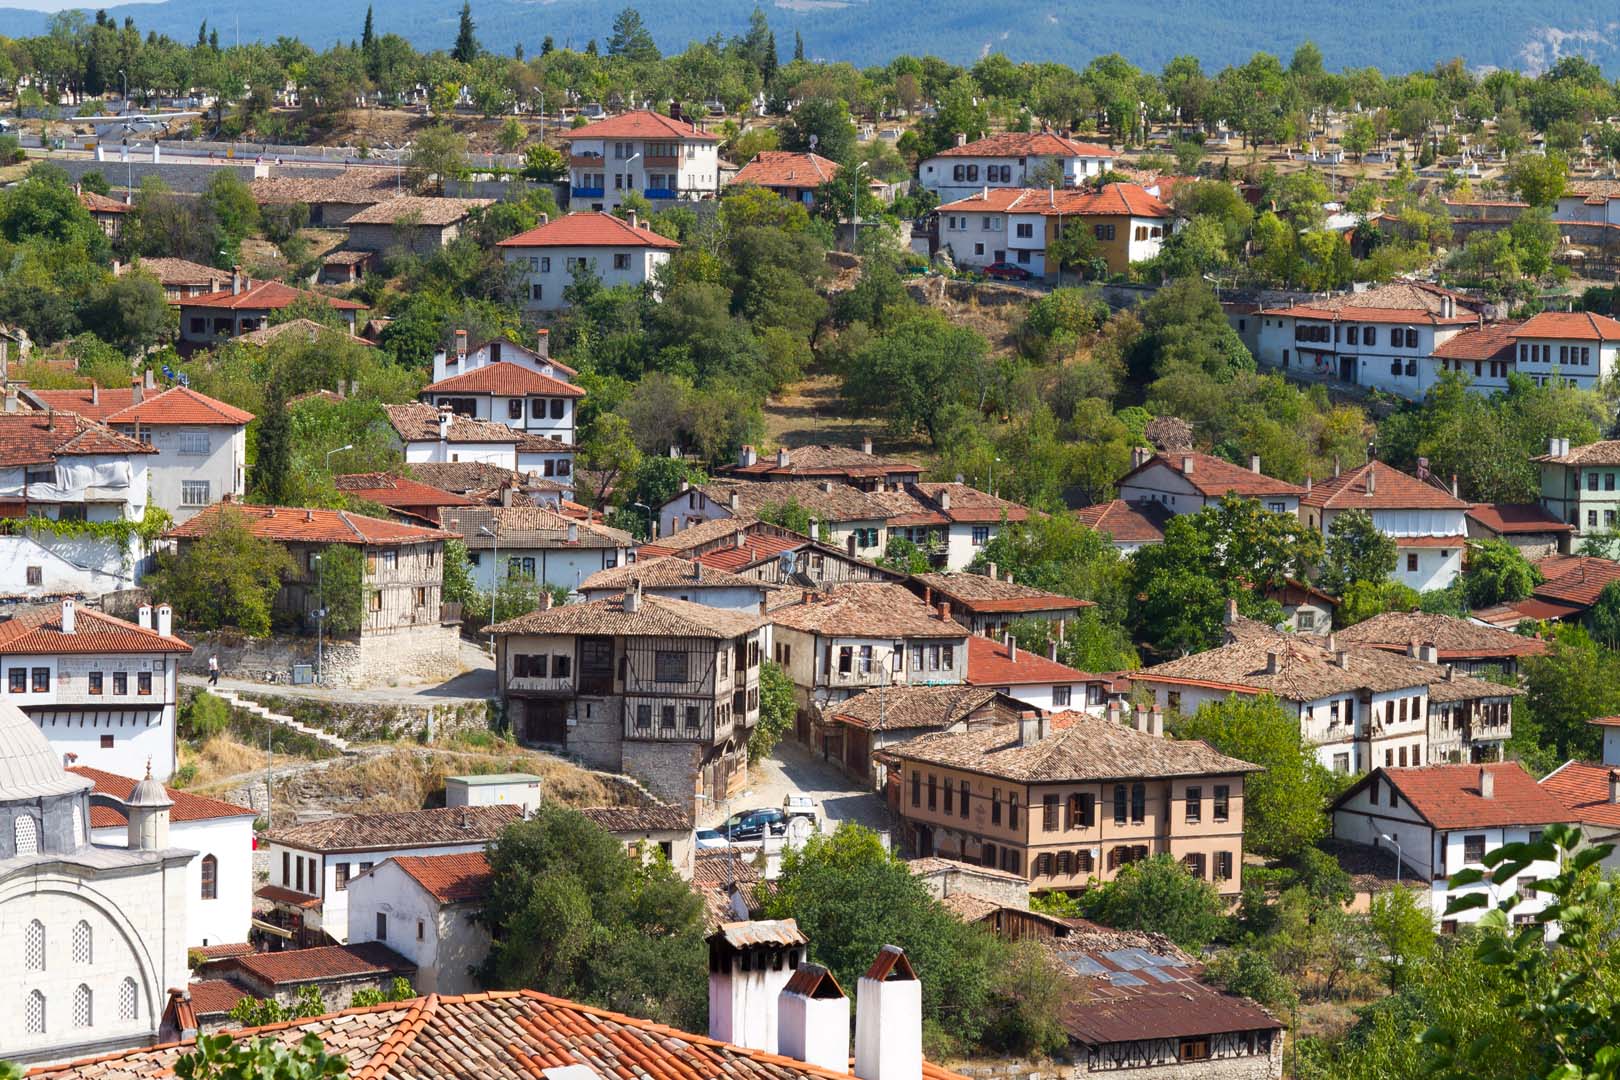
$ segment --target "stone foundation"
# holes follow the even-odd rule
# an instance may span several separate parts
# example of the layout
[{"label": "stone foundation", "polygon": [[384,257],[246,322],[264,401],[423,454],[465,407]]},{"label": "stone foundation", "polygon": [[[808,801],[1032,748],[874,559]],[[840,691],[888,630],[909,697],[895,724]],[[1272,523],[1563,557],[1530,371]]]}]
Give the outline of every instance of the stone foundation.
[{"label": "stone foundation", "polygon": [[624,741],[621,771],[639,779],[654,796],[691,814],[696,812],[696,794],[700,787],[702,746],[692,742],[656,742]]},{"label": "stone foundation", "polygon": [[[325,685],[351,687],[394,685],[403,676],[424,680],[448,679],[461,672],[459,635],[454,627],[430,625],[404,628],[387,634],[368,635],[359,640],[326,640],[320,664]],[[300,635],[275,635],[260,639],[247,637],[230,630],[187,636],[194,651],[182,660],[182,671],[193,674],[207,674],[209,657],[217,655],[223,677],[270,683],[290,684],[294,665],[307,664],[317,668],[317,643],[314,638]]]}]

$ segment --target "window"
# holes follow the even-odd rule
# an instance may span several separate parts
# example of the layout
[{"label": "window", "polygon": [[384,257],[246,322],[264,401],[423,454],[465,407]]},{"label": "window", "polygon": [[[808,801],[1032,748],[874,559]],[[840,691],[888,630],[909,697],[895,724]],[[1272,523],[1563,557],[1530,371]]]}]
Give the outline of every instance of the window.
[{"label": "window", "polygon": [[1336,753],[1333,758],[1333,769],[1335,773],[1346,774],[1350,771],[1350,757],[1348,753]]},{"label": "window", "polygon": [[1188,853],[1182,860],[1184,865],[1191,876],[1201,881],[1207,879],[1207,856],[1203,853]]},{"label": "window", "polygon": [[92,1003],[92,992],[87,984],[81,984],[74,990],[73,1003],[73,1022],[75,1027],[84,1028],[92,1026],[93,1014]]},{"label": "window", "polygon": [[113,695],[127,695],[128,691],[128,673],[119,671],[113,673]]},{"label": "window", "polygon": [[1465,863],[1472,864],[1481,863],[1485,855],[1486,837],[1482,834],[1464,835],[1463,854]]},{"label": "window", "polygon": [[298,858],[295,865],[296,879],[295,890],[301,892],[306,891],[304,885],[304,868],[305,864],[304,859]]},{"label": "window", "polygon": [[850,675],[852,668],[853,648],[850,646],[843,646],[839,648],[838,659],[838,670],[841,675]]},{"label": "window", "polygon": [[935,775],[930,772],[927,782],[927,806],[930,811],[937,809],[937,779]]},{"label": "window", "polygon": [[334,868],[335,872],[335,891],[346,891],[350,876],[350,864],[345,862],[335,864]]},{"label": "window", "polygon": [[42,566],[32,565],[26,567],[26,583],[30,586],[39,586],[43,584],[43,571]]},{"label": "window", "polygon": [[1225,822],[1229,820],[1229,798],[1230,790],[1228,785],[1216,785],[1213,790],[1213,820],[1217,822]]},{"label": "window", "polygon": [[1596,472],[1589,472],[1587,475],[1587,489],[1594,492],[1599,490],[1599,474]]},{"label": "window", "polygon": [[920,808],[921,804],[921,775],[918,771],[911,774],[911,805],[915,808]]},{"label": "window", "polygon": [[384,942],[387,941],[387,918],[386,913],[378,912],[376,917],[375,940]]},{"label": "window", "polygon": [[416,926],[416,939],[422,942],[425,938],[425,922],[418,918]]},{"label": "window", "polygon": [[970,801],[970,786],[968,781],[964,779],[959,782],[959,811],[960,817],[965,818],[969,817]]},{"label": "window", "polygon": [[1016,829],[1019,825],[1019,796],[1015,793],[1010,793],[1008,807],[1008,827]]},{"label": "window", "polygon": [[544,285],[537,283],[531,283],[529,287],[530,295],[530,299],[534,301],[539,301],[544,299],[543,293],[544,291]]},{"label": "window", "polygon": [[1208,1059],[1210,1055],[1208,1036],[1198,1036],[1196,1037],[1185,1037],[1180,1040],[1179,1051],[1179,1061],[1199,1061]]},{"label": "window", "polygon": [[1537,895],[1537,878],[1527,875],[1520,877],[1517,881],[1517,895],[1522,900],[1534,899]]},{"label": "window", "polygon": [[119,1019],[125,1021],[133,1021],[138,1019],[138,989],[135,980],[131,977],[126,977],[121,981],[119,993]]},{"label": "window", "polygon": [[1060,827],[1060,800],[1057,794],[1047,794],[1042,799],[1043,830],[1049,832],[1057,831]]},{"label": "window", "polygon": [[1067,685],[1053,686],[1052,701],[1054,706],[1068,706],[1071,702],[1071,687]]},{"label": "window", "polygon": [[859,673],[863,675],[870,675],[872,671],[872,662],[873,650],[871,645],[861,645],[859,653]]},{"label": "window", "polygon": [[209,440],[207,432],[181,431],[178,438],[178,453],[188,455],[206,455],[209,451]]},{"label": "window", "polygon": [[1002,818],[1002,807],[999,789],[992,788],[991,795],[991,823],[995,825],[1000,825]]},{"label": "window", "polygon": [[104,682],[104,677],[102,672],[97,671],[88,673],[88,693],[92,695],[99,695],[103,694]]},{"label": "window", "polygon": [[200,865],[201,877],[201,899],[206,900],[217,899],[217,858],[210,854],[203,857]]},{"label": "window", "polygon": [[46,667],[36,667],[31,669],[31,690],[35,693],[49,692],[51,683],[51,676],[50,669]]},{"label": "window", "polygon": [[944,814],[949,815],[953,812],[953,795],[954,789],[947,777],[943,783],[943,810]]},{"label": "window", "polygon": [[1015,234],[1017,238],[1028,239],[1033,238],[1033,225],[1030,223],[1017,223],[1015,227]]},{"label": "window", "polygon": [[1131,824],[1140,824],[1145,821],[1146,799],[1146,788],[1145,783],[1138,782],[1131,784]]},{"label": "window", "polygon": [[1215,881],[1229,881],[1233,875],[1233,853],[1229,851],[1216,852],[1215,861]]},{"label": "window", "polygon": [[25,1030],[31,1034],[43,1034],[46,1029],[46,1008],[44,995],[37,988],[28,995],[25,1005]]},{"label": "window", "polygon": [[1186,789],[1185,798],[1185,822],[1189,824],[1198,824],[1201,820],[1202,798],[1202,789],[1198,786],[1190,786]]},{"label": "window", "polygon": [[676,726],[676,706],[672,704],[666,704],[661,706],[660,717],[660,725],[662,729],[674,729]]},{"label": "window", "polygon": [[394,550],[388,550],[383,552],[382,561],[384,570],[393,570],[397,568],[398,556],[398,552]]},{"label": "window", "polygon": [[152,674],[149,672],[139,672],[137,675],[137,695],[144,696],[150,696],[152,693]]},{"label": "window", "polygon": [[381,612],[383,609],[383,596],[381,591],[377,590],[373,590],[368,595],[368,609],[373,612]]},{"label": "window", "polygon": [[27,693],[27,671],[23,668],[11,668],[9,672],[9,688],[11,693]]},{"label": "window", "polygon": [[631,267],[631,256],[627,253],[615,253],[613,257],[613,266],[615,270],[629,270]]},{"label": "window", "polygon": [[36,919],[29,923],[25,933],[24,951],[25,967],[29,970],[44,971],[46,966],[45,955],[45,931],[42,923]]},{"label": "window", "polygon": [[199,481],[187,480],[182,482],[182,504],[186,506],[207,506],[210,502],[210,483],[206,481]]},{"label": "window", "polygon": [[284,887],[291,887],[290,858],[289,853],[283,852],[282,857],[281,882]]},{"label": "window", "polygon": [[655,653],[654,674],[654,681],[662,683],[681,683],[687,681],[687,653],[678,651],[659,651]]},{"label": "window", "polygon": [[550,419],[564,419],[567,404],[565,399],[558,398],[556,399],[550,399]]},{"label": "window", "polygon": [[1370,346],[1376,345],[1377,338],[1376,327],[1368,326],[1363,329],[1363,340],[1365,345]]},{"label": "window", "polygon": [[651,727],[651,704],[638,704],[636,708],[636,727],[639,729],[646,729]]},{"label": "window", "polygon": [[1407,572],[1417,572],[1418,568],[1418,555],[1414,552],[1409,552],[1406,557],[1406,566]]},{"label": "window", "polygon": [[1113,797],[1114,825],[1125,825],[1127,818],[1127,787],[1122,784],[1116,784],[1114,790]]}]

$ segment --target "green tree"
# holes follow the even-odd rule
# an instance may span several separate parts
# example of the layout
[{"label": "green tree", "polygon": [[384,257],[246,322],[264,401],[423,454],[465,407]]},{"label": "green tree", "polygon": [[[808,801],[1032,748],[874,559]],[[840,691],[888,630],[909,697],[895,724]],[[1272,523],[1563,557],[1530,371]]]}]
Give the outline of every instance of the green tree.
[{"label": "green tree", "polygon": [[813,97],[799,102],[780,131],[783,149],[814,152],[842,164],[852,165],[857,143],[857,134],[845,102],[833,98]]},{"label": "green tree", "polygon": [[277,387],[272,386],[270,394],[259,415],[254,436],[255,456],[253,472],[254,489],[260,501],[269,505],[285,505],[292,486],[292,429],[284,398]]},{"label": "green tree", "polygon": [[1526,559],[1520,550],[1504,540],[1495,539],[1470,543],[1464,570],[1461,579],[1467,604],[1475,609],[1526,599],[1543,579],[1539,570]]},{"label": "green tree", "polygon": [[1588,629],[1593,638],[1607,648],[1612,650],[1620,646],[1620,581],[1611,581],[1603,587],[1587,616]]},{"label": "green tree", "polygon": [[209,181],[200,198],[200,202],[216,225],[216,245],[227,253],[225,257],[233,261],[239,260],[240,243],[257,228],[259,221],[259,207],[247,183],[234,170],[220,169]]},{"label": "green tree", "polygon": [[480,977],[490,987],[527,987],[633,1015],[657,1015],[670,1024],[692,1030],[702,1027],[706,998],[703,904],[666,861],[631,858],[619,841],[572,810],[546,804],[529,820],[510,825],[487,850],[494,880],[481,917],[493,938]]},{"label": "green tree", "polygon": [[161,595],[172,605],[182,626],[197,630],[212,630],[231,626],[250,636],[261,637],[270,632],[272,607],[283,577],[294,570],[291,559],[279,544],[253,536],[236,512],[226,507],[197,539],[189,542],[179,554],[163,552],[158,555],[158,569],[149,576],[154,595]]},{"label": "green tree", "polygon": [[568,172],[567,163],[560,151],[540,142],[525,149],[523,175],[527,179],[543,183],[551,183],[565,178]]},{"label": "green tree", "polygon": [[266,1037],[246,1041],[227,1031],[216,1034],[198,1034],[194,1049],[177,1057],[172,1066],[173,1073],[182,1080],[338,1080],[348,1074],[348,1062],[342,1054],[329,1054],[317,1035],[308,1032],[296,1045],[286,1045],[276,1038]]},{"label": "green tree", "polygon": [[797,710],[793,684],[784,671],[774,662],[767,660],[761,665],[759,720],[749,737],[748,752],[750,764],[766,758],[784,735],[792,729]]},{"label": "green tree", "polygon": [[1388,971],[1391,989],[1396,989],[1406,974],[1413,966],[1429,959],[1436,950],[1432,908],[1427,904],[1428,896],[1420,898],[1414,890],[1397,887],[1374,896],[1371,901],[1368,916],[1369,927]]},{"label": "green tree", "polygon": [[459,15],[457,36],[451,52],[452,58],[462,64],[472,65],[482,53],[482,49],[475,36],[475,23],[470,12],[470,2],[464,1]]},{"label": "green tree", "polygon": [[1523,668],[1525,690],[1524,709],[1514,711],[1515,740],[1532,734],[1534,743],[1552,748],[1558,761],[1574,758],[1593,761],[1600,753],[1599,731],[1587,722],[1593,718],[1620,713],[1620,657],[1591,639],[1582,629],[1561,630],[1550,643],[1545,655],[1526,657]]},{"label": "green tree", "polygon": [[1212,884],[1192,876],[1185,866],[1168,853],[1124,866],[1113,879],[1085,891],[1078,899],[1078,909],[1084,917],[1119,929],[1146,930],[1162,933],[1183,948],[1195,952],[1207,946],[1225,931],[1227,905]]},{"label": "green tree", "polygon": [[229,726],[231,716],[228,704],[222,699],[210,693],[198,691],[180,711],[180,734],[195,745],[200,745]]},{"label": "green tree", "polygon": [[449,539],[444,542],[441,595],[445,603],[466,604],[474,598],[475,590],[470,561],[464,539]]},{"label": "green tree", "polygon": [[364,583],[365,557],[358,546],[328,543],[321,551],[317,580],[321,600],[328,613],[324,624],[325,632],[335,637],[350,637],[358,634],[364,622],[366,587]]},{"label": "green tree", "polygon": [[1031,587],[1093,602],[1105,617],[1117,623],[1125,616],[1130,566],[1106,535],[1090,529],[1072,515],[1055,515],[1031,515],[1023,522],[1007,522],[976,555],[970,569],[983,571],[995,563],[999,575]]},{"label": "green tree", "polygon": [[1543,154],[1522,154],[1511,160],[1504,177],[1506,185],[1533,207],[1551,207],[1565,191],[1568,173],[1568,160],[1555,150]]},{"label": "green tree", "polygon": [[418,134],[407,156],[407,181],[413,186],[421,186],[431,181],[436,192],[442,196],[446,180],[462,178],[466,171],[467,139],[446,124],[438,124]]},{"label": "green tree", "polygon": [[1325,543],[1318,585],[1329,594],[1342,597],[1350,586],[1360,583],[1382,584],[1396,570],[1397,552],[1394,540],[1378,529],[1367,511],[1354,507],[1337,515],[1329,529],[1329,535]]},{"label": "green tree", "polygon": [[103,340],[130,355],[139,355],[173,336],[175,322],[161,285],[155,277],[143,271],[133,270],[109,279],[93,293],[84,314],[85,325]]},{"label": "green tree", "polygon": [[614,21],[608,47],[608,56],[621,57],[637,63],[649,63],[657,61],[660,56],[651,34],[646,28],[641,15],[636,9],[627,7],[618,14]]},{"label": "green tree", "polygon": [[859,410],[886,417],[892,429],[902,434],[924,431],[932,442],[937,437],[945,409],[974,388],[983,373],[987,350],[986,340],[974,330],[957,326],[940,314],[924,310],[907,317],[873,340],[855,359],[843,382],[845,398]]},{"label": "green tree", "polygon": [[1178,738],[1202,739],[1221,752],[1259,766],[1263,771],[1247,776],[1244,786],[1245,838],[1247,849],[1275,858],[1295,857],[1325,833],[1328,825],[1327,802],[1337,792],[1334,776],[1319,763],[1314,747],[1302,740],[1298,718],[1290,715],[1272,697],[1245,698],[1233,697],[1224,702],[1206,704],[1190,717],[1171,717],[1170,725]]}]

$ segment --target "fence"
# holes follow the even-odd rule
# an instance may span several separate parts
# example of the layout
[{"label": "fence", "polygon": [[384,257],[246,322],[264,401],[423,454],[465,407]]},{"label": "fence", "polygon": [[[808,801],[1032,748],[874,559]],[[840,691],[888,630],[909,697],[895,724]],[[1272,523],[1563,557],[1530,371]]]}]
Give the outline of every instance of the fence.
[{"label": "fence", "polygon": [[[343,165],[399,165],[407,162],[410,152],[408,148],[361,148],[354,146],[287,145],[238,141],[234,142],[203,140],[162,140],[160,144],[165,152],[183,155],[198,155],[250,161],[259,158]],[[520,154],[467,154],[468,167],[473,171],[496,169],[520,169],[525,161]]]}]

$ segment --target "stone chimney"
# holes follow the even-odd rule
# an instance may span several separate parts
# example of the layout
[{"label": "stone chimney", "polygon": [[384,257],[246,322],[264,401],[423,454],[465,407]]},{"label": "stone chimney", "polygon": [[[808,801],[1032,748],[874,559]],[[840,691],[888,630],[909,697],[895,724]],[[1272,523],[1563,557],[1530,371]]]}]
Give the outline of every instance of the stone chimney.
[{"label": "stone chimney", "polygon": [[1277,652],[1270,650],[1267,654],[1265,673],[1269,675],[1274,675],[1278,673],[1279,667],[1279,656]]},{"label": "stone chimney", "polygon": [[787,468],[790,464],[790,452],[786,447],[782,447],[777,450],[776,461],[778,468]]},{"label": "stone chimney", "polygon": [[740,496],[738,492],[734,491],[729,494],[728,501],[728,507],[733,514],[737,513],[740,508]]},{"label": "stone chimney", "polygon": [[508,483],[503,483],[500,487],[500,505],[504,508],[508,508],[512,506],[513,492],[512,486]]},{"label": "stone chimney", "polygon": [[1258,475],[1261,471],[1261,459],[1259,454],[1251,454],[1250,459],[1250,471]]},{"label": "stone chimney", "polygon": [[61,632],[66,635],[72,635],[76,633],[76,618],[75,601],[70,598],[64,598],[61,602]]},{"label": "stone chimney", "polygon": [[1480,796],[1485,799],[1494,799],[1494,776],[1487,766],[1482,766],[1479,775],[1479,788]]},{"label": "stone chimney", "polygon": [[1418,658],[1424,662],[1431,664],[1438,664],[1438,650],[1436,644],[1432,643],[1422,643],[1419,647]]},{"label": "stone chimney", "polygon": [[158,634],[165,637],[172,637],[172,608],[168,603],[157,605],[155,612],[155,629]]},{"label": "stone chimney", "polygon": [[937,606],[939,618],[943,621],[949,621],[951,608],[949,601],[940,601]]},{"label": "stone chimney", "polygon": [[1367,496],[1372,497],[1375,493],[1376,473],[1369,463],[1365,476],[1365,488]]},{"label": "stone chimney", "polygon": [[820,964],[803,963],[790,979],[777,1000],[778,1053],[834,1073],[847,1074],[849,1067],[850,1002],[832,974]]},{"label": "stone chimney", "polygon": [[1017,643],[1011,632],[1009,631],[1003,633],[1003,642],[1008,652],[1009,661],[1016,664],[1018,657],[1018,648]]},{"label": "stone chimney", "polygon": [[99,384],[92,382],[90,397],[90,403],[94,406],[99,405]]},{"label": "stone chimney", "polygon": [[1156,737],[1162,738],[1164,733],[1162,708],[1156,704],[1150,709],[1149,725],[1149,733]]},{"label": "stone chimney", "polygon": [[870,436],[865,436],[862,441],[862,452],[869,456],[873,454],[873,442]]},{"label": "stone chimney", "polygon": [[1046,723],[1039,710],[1033,709],[1026,709],[1021,712],[1019,718],[1019,730],[1018,745],[1023,746],[1033,745],[1046,736]]},{"label": "stone chimney", "polygon": [[144,398],[144,388],[142,382],[139,378],[134,378],[131,382],[132,404],[141,404]]},{"label": "stone chimney", "polygon": [[1223,615],[1223,625],[1230,625],[1235,622],[1238,617],[1238,604],[1236,598],[1228,598],[1225,603],[1225,607]]},{"label": "stone chimney", "polygon": [[830,479],[827,479],[822,481],[821,487],[823,492],[827,494],[833,493],[834,487],[834,481]]},{"label": "stone chimney", "polygon": [[543,360],[549,359],[549,329],[545,328],[541,328],[537,330],[536,347],[536,351],[537,357]]},{"label": "stone chimney", "polygon": [[633,578],[630,584],[630,588],[623,594],[622,609],[627,614],[636,614],[640,609],[642,598],[642,585],[639,578]]},{"label": "stone chimney", "polygon": [[1609,803],[1613,804],[1620,804],[1620,769],[1610,769],[1608,776],[1609,785],[1608,790]]},{"label": "stone chimney", "polygon": [[1131,464],[1134,469],[1146,464],[1153,457],[1153,452],[1150,448],[1144,447],[1133,447],[1131,454]]},{"label": "stone chimney", "polygon": [[1134,707],[1133,714],[1134,726],[1135,730],[1141,733],[1147,733],[1149,722],[1149,710],[1148,706],[1139,704]]},{"label": "stone chimney", "polygon": [[921,1018],[922,1006],[921,986],[903,950],[893,945],[885,945],[857,985],[857,998],[854,1072],[862,1080],[920,1080],[922,1073]]},{"label": "stone chimney", "polygon": [[1183,456],[1181,464],[1181,470],[1184,475],[1193,475],[1195,468],[1195,460],[1190,456]]}]

